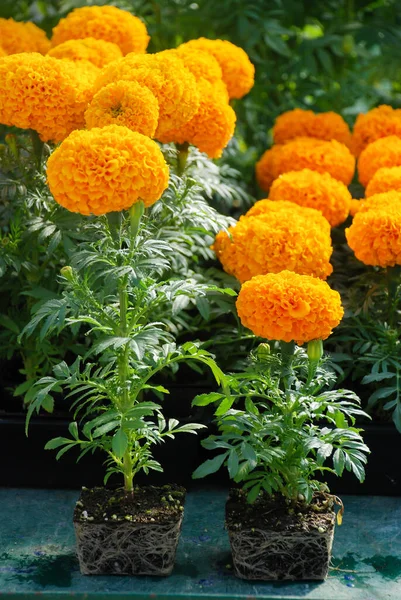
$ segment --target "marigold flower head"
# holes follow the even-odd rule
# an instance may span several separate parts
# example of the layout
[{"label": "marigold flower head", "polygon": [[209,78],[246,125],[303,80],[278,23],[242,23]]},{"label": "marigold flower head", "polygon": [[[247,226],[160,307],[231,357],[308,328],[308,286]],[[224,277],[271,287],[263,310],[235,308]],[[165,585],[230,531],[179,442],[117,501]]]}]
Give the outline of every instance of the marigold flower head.
[{"label": "marigold flower head", "polygon": [[379,169],[385,167],[390,167],[401,166],[401,139],[394,135],[386,137],[380,138],[368,145],[361,153],[358,162],[358,169],[359,181],[365,188],[372,178]]},{"label": "marigold flower head", "polygon": [[387,192],[389,193],[378,194],[365,200],[354,218],[350,227],[345,230],[347,241],[358,259],[365,264],[383,267],[391,267],[397,264],[401,264],[401,194],[396,192]]},{"label": "marigold flower head", "polygon": [[353,217],[354,217],[357,212],[359,212],[360,209],[363,203],[363,201],[358,199],[352,199],[351,201],[349,214]]},{"label": "marigold flower head", "polygon": [[158,102],[153,93],[146,87],[135,81],[118,81],[101,88],[94,97],[85,113],[86,128],[103,127],[111,124],[122,125],[149,137],[153,137],[157,127],[159,112]]},{"label": "marigold flower head", "polygon": [[168,53],[141,55],[131,54],[104,67],[95,85],[95,92],[109,83],[121,80],[135,81],[149,88],[155,96],[159,104],[159,121],[155,136],[158,140],[169,130],[179,128],[190,120],[197,112],[199,105],[199,94],[195,78],[184,65],[181,59]]},{"label": "marigold flower head", "polygon": [[7,56],[7,54],[3,48],[4,47],[0,46],[0,57]]},{"label": "marigold flower head", "polygon": [[[7,56],[0,59],[0,123],[25,129],[33,129],[37,131],[43,141],[61,141],[72,131],[84,125],[84,112],[87,104],[88,92],[90,84],[83,76],[81,67],[77,68],[69,61],[63,61],[36,53],[26,53]],[[92,64],[88,63],[90,68],[97,69]]]},{"label": "marigold flower head", "polygon": [[396,166],[392,167],[383,167],[378,169],[370,180],[365,190],[365,196],[368,197],[377,194],[390,191],[392,190],[401,191],[401,166]]},{"label": "marigold flower head", "polygon": [[288,342],[294,341],[299,345],[314,340],[325,340],[342,319],[344,313],[339,293],[331,289],[327,283],[317,278],[284,270],[276,274],[271,273],[254,277],[243,284],[239,293],[236,304],[238,314],[243,325],[251,330],[255,335],[272,340],[278,340]]},{"label": "marigold flower head", "polygon": [[77,8],[68,14],[66,18],[61,19],[53,30],[52,43],[53,47],[71,39],[94,38],[112,42],[118,45],[124,55],[131,52],[144,53],[150,40],[144,23],[138,18],[125,11],[113,6],[88,6]]},{"label": "marigold flower head", "polygon": [[320,211],[333,228],[345,221],[348,216],[352,197],[348,189],[342,182],[335,179],[327,173],[320,173],[306,168],[301,171],[290,171],[281,175],[273,182],[269,192],[269,200],[284,200],[296,203],[301,206],[313,208]]},{"label": "marigold flower head", "polygon": [[352,136],[351,148],[355,156],[359,156],[364,149],[371,143],[381,138],[393,135],[401,137],[401,109],[394,109],[390,106],[386,105],[382,105],[369,111],[365,114],[359,114],[356,120]]},{"label": "marigold flower head", "polygon": [[158,53],[158,55],[171,54],[179,57],[183,62],[185,66],[194,76],[196,80],[205,79],[213,84],[218,81],[222,81],[222,70],[218,62],[214,56],[208,52],[189,47],[184,44],[174,49],[169,49]]},{"label": "marigold flower head", "polygon": [[87,215],[91,214],[100,215],[129,208],[140,199],[148,207],[159,199],[168,185],[169,171],[159,146],[146,136],[117,125],[110,125],[102,128],[95,128],[88,131],[73,131],[51,155],[47,164],[47,176],[50,189],[56,201],[70,211]]},{"label": "marigold flower head", "polygon": [[281,144],[297,137],[311,137],[329,141],[333,139],[349,146],[351,135],[348,125],[340,115],[334,112],[316,113],[310,110],[304,110],[298,108],[281,114],[276,120],[273,129],[273,136],[275,144]]},{"label": "marigold flower head", "polygon": [[348,186],[353,178],[355,167],[355,159],[347,147],[336,140],[328,141],[305,137],[300,137],[281,145],[274,146],[264,153],[256,165],[256,175],[259,186],[264,190],[268,191],[273,181],[283,173],[308,169],[322,173],[328,172],[334,179],[341,181]]},{"label": "marigold flower head", "polygon": [[201,37],[201,38],[189,41],[178,47],[179,50],[191,48],[190,49],[206,51],[214,56],[220,65],[222,72],[222,77],[227,89],[230,98],[241,98],[250,91],[254,84],[255,69],[248,56],[244,50],[228,41],[219,39],[213,40]]},{"label": "marigold flower head", "polygon": [[315,209],[301,207],[289,202],[278,202],[264,201],[272,206],[265,206],[264,212],[256,216],[243,216],[235,226],[229,227],[228,232],[222,231],[217,234],[213,248],[225,271],[243,282],[258,274],[277,273],[286,269],[302,274],[312,275],[324,279],[333,271],[329,261],[332,253],[329,222]]},{"label": "marigold flower head", "polygon": [[197,112],[191,120],[179,128],[168,131],[163,135],[159,136],[159,140],[165,143],[173,141],[179,143],[187,142],[199,148],[200,152],[205,152],[210,158],[219,158],[234,133],[236,119],[236,115],[234,111],[229,105],[226,100],[212,84],[205,80],[201,80],[197,83],[200,94],[200,104]]},{"label": "marigold flower head", "polygon": [[91,38],[86,38],[82,39],[72,39],[62,43],[51,49],[48,53],[49,56],[60,59],[66,58],[74,61],[81,60],[86,60],[91,62],[97,67],[101,68],[107,64],[123,56],[119,47],[114,43],[99,39]]},{"label": "marigold flower head", "polygon": [[44,31],[31,22],[18,22],[11,18],[9,19],[0,18],[0,35],[1,45],[6,55],[10,55],[18,53],[29,52],[38,52],[42,54],[46,54],[50,47],[50,43]]}]

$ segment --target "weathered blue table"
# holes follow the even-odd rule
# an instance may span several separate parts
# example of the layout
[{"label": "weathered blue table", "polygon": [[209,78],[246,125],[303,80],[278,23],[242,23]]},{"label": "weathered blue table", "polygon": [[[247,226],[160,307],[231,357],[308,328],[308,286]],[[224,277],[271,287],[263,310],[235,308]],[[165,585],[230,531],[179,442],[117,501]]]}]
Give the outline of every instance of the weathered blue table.
[{"label": "weathered blue table", "polygon": [[60,491],[0,489],[0,595],[10,599],[32,599],[39,596],[51,600],[82,599],[105,600],[141,600],[153,598],[182,600],[192,598],[223,600],[244,598],[328,600],[401,600],[401,498],[350,496],[343,498],[345,507],[344,523],[335,533],[333,567],[326,582],[318,583],[252,583],[236,579],[232,574],[229,546],[224,526],[224,506],[226,495],[224,490],[206,489],[190,492],[187,498],[182,535],[178,550],[175,569],[170,578],[136,577],[84,577],[80,575],[74,552],[74,535],[71,521],[73,508],[79,493],[72,491]]}]

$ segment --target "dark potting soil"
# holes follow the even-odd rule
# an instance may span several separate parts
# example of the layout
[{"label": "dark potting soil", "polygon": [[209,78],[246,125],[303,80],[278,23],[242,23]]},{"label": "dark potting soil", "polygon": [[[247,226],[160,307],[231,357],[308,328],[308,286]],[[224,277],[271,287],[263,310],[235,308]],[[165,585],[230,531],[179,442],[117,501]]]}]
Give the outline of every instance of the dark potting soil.
[{"label": "dark potting soil", "polygon": [[83,523],[92,523],[119,522],[128,521],[134,523],[151,523],[155,524],[174,523],[180,521],[183,511],[186,492],[184,488],[174,484],[169,484],[161,487],[149,486],[135,487],[133,494],[127,494],[123,488],[111,489],[103,487],[83,488],[75,507],[73,521]]},{"label": "dark potting soil", "polygon": [[334,527],[334,500],[332,495],[321,492],[315,494],[312,501],[309,505],[302,501],[298,501],[290,504],[284,497],[279,495],[272,496],[262,492],[253,504],[249,504],[246,499],[247,493],[239,489],[232,488],[226,506],[226,524],[229,531],[237,532],[247,529],[260,529],[278,532],[289,533],[319,531],[328,531]]}]

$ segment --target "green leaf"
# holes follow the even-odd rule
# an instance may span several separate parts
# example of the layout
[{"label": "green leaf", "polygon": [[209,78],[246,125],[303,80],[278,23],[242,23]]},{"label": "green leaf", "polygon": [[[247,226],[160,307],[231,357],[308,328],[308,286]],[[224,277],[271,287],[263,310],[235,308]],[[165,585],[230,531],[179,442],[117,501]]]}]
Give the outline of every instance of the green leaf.
[{"label": "green leaf", "polygon": [[206,461],[197,468],[192,475],[192,479],[197,479],[202,478],[219,470],[223,464],[229,452],[227,452]]},{"label": "green leaf", "polygon": [[368,400],[368,406],[371,407],[375,405],[379,399],[381,399],[386,398],[397,391],[397,388],[394,386],[386,386],[388,387],[383,387],[377,390],[371,394]]},{"label": "green leaf", "polygon": [[245,442],[243,442],[240,446],[243,458],[249,462],[253,469],[255,467],[257,463],[257,455],[255,451],[251,445]]},{"label": "green leaf", "polygon": [[258,483],[249,490],[247,497],[247,501],[251,504],[256,501],[257,498],[260,492],[262,484],[260,483]]},{"label": "green leaf", "polygon": [[238,472],[239,464],[238,456],[235,449],[232,449],[229,454],[227,464],[229,475],[231,479],[234,479]]},{"label": "green leaf", "polygon": [[53,397],[48,394],[46,395],[45,395],[41,402],[41,405],[44,410],[49,413],[53,413],[54,407],[54,401]]},{"label": "green leaf", "polygon": [[52,450],[57,448],[66,444],[70,444],[71,440],[67,438],[61,437],[56,437],[47,442],[44,448],[46,450]]},{"label": "green leaf", "polygon": [[401,433],[401,405],[399,402],[398,404],[394,411],[393,410],[392,418],[395,425],[398,431]]},{"label": "green leaf", "polygon": [[127,449],[128,445],[128,438],[124,430],[120,428],[114,435],[112,439],[112,450],[115,455],[119,458],[123,457]]},{"label": "green leaf", "polygon": [[337,475],[341,477],[343,473],[345,464],[344,458],[344,454],[342,450],[338,448],[335,452],[333,456],[333,463],[334,469]]},{"label": "green leaf", "polygon": [[203,319],[208,320],[209,320],[210,316],[210,306],[209,302],[206,297],[202,296],[198,296],[196,299],[196,306]]},{"label": "green leaf", "polygon": [[215,392],[211,392],[211,393],[196,395],[192,402],[192,406],[206,406],[212,403],[222,399],[225,398],[225,394]]},{"label": "green leaf", "polygon": [[101,436],[109,432],[114,429],[120,425],[120,420],[115,420],[110,422],[109,422],[95,429],[92,434],[93,438],[96,438]]},{"label": "green leaf", "polygon": [[234,401],[234,397],[225,397],[220,404],[215,413],[216,416],[220,416],[225,414],[231,408]]},{"label": "green leaf", "polygon": [[72,437],[76,440],[78,440],[79,439],[78,428],[77,422],[71,422],[68,428],[69,431]]}]

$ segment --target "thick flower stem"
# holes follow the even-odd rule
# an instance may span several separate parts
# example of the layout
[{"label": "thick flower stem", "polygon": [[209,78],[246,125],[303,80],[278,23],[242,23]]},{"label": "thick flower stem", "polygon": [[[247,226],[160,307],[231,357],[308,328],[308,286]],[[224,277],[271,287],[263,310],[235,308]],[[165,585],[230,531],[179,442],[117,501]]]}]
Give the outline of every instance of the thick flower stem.
[{"label": "thick flower stem", "polygon": [[37,169],[40,174],[42,171],[43,158],[43,154],[44,142],[40,138],[38,134],[35,130],[30,130],[32,145],[36,160]]},{"label": "thick flower stem", "polygon": [[127,494],[133,495],[133,481],[132,462],[131,458],[130,449],[128,448],[125,453],[123,458],[124,472],[124,489]]},{"label": "thick flower stem", "polygon": [[176,147],[178,152],[177,157],[177,175],[182,176],[185,170],[189,152],[189,145],[186,141],[182,144],[178,144],[177,142]]},{"label": "thick flower stem", "polygon": [[137,235],[140,225],[140,221],[143,215],[144,211],[144,204],[141,200],[132,205],[130,212],[130,221],[131,241],[134,241]]}]

